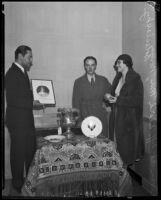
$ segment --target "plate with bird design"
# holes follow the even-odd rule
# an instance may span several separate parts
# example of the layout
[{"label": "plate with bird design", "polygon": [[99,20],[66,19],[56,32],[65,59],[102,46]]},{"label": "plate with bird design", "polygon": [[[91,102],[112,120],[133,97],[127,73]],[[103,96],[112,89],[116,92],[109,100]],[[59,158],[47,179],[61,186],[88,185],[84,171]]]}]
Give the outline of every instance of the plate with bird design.
[{"label": "plate with bird design", "polygon": [[102,128],[102,123],[99,118],[98,118],[94,116],[90,116],[86,118],[85,118],[82,123],[81,125],[81,129],[84,135],[91,138],[94,138],[101,134],[103,127]]}]

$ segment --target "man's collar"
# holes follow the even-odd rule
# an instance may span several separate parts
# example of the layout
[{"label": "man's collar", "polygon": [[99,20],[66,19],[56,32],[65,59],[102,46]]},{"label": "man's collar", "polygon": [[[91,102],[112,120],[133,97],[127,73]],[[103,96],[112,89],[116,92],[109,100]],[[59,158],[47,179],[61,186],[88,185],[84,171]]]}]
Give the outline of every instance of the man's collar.
[{"label": "man's collar", "polygon": [[18,66],[21,70],[24,74],[25,73],[24,69],[19,63],[15,62],[13,63]]},{"label": "man's collar", "polygon": [[92,75],[92,76],[88,74],[87,73],[87,77],[90,82],[92,77],[93,78],[95,82],[95,74]]}]

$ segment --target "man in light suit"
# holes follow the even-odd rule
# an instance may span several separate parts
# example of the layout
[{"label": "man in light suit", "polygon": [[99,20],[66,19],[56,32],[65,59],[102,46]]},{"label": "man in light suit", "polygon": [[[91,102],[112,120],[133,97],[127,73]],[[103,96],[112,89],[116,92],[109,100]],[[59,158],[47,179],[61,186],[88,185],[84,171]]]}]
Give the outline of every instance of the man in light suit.
[{"label": "man in light suit", "polygon": [[98,117],[101,121],[103,125],[103,130],[101,134],[107,137],[108,137],[108,128],[107,113],[104,107],[103,108],[103,103],[104,95],[109,92],[110,92],[111,85],[107,79],[103,76],[96,74],[95,72],[97,65],[97,61],[95,57],[89,56],[84,59],[84,66],[86,73],[82,76],[79,78],[75,80],[73,89],[72,106],[80,110],[80,119],[81,121],[85,118],[89,116],[94,116]]},{"label": "man in light suit", "polygon": [[32,51],[30,47],[22,45],[17,48],[15,52],[15,61],[9,69],[6,74],[5,80],[6,98],[7,105],[6,112],[6,124],[9,131],[11,141],[10,156],[10,160],[12,176],[12,184],[14,189],[19,193],[21,193],[21,188],[24,182],[24,166],[25,164],[26,174],[27,174],[36,149],[36,139],[34,123],[33,112],[33,96],[32,91],[30,88],[30,82],[27,73],[30,69],[32,65],[32,61],[33,59],[32,55]]}]

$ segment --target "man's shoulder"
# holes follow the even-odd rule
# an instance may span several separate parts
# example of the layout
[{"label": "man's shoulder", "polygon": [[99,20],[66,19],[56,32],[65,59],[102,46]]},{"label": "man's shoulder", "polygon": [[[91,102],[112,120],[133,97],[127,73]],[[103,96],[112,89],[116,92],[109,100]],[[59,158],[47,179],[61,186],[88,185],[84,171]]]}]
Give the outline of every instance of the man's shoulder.
[{"label": "man's shoulder", "polygon": [[105,76],[97,74],[95,75],[97,79],[99,79],[103,81],[108,81],[108,80]]},{"label": "man's shoulder", "polygon": [[80,82],[84,81],[85,77],[85,75],[83,75],[81,76],[76,79],[75,78],[75,82]]},{"label": "man's shoulder", "polygon": [[12,74],[13,68],[13,63],[8,69],[6,73],[6,76],[10,74],[11,72]]},{"label": "man's shoulder", "polygon": [[20,71],[18,67],[13,63],[9,69],[8,69],[6,73],[6,77],[17,76],[19,77],[21,73],[19,73]]}]

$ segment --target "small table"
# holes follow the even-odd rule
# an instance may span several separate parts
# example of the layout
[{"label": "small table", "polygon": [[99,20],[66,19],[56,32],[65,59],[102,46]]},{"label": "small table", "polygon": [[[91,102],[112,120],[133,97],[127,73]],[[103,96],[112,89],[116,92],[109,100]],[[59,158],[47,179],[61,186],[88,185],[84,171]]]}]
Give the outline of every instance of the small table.
[{"label": "small table", "polygon": [[71,139],[65,139],[60,142],[52,143],[44,139],[42,136],[38,137],[38,148],[36,152],[32,163],[30,167],[29,172],[24,185],[22,189],[22,194],[25,196],[36,196],[67,197],[80,197],[78,196],[87,197],[120,196],[131,196],[132,188],[131,179],[127,171],[123,166],[122,161],[117,151],[114,143],[107,138],[96,138],[92,139],[88,138],[83,135],[75,135],[75,137]]}]

